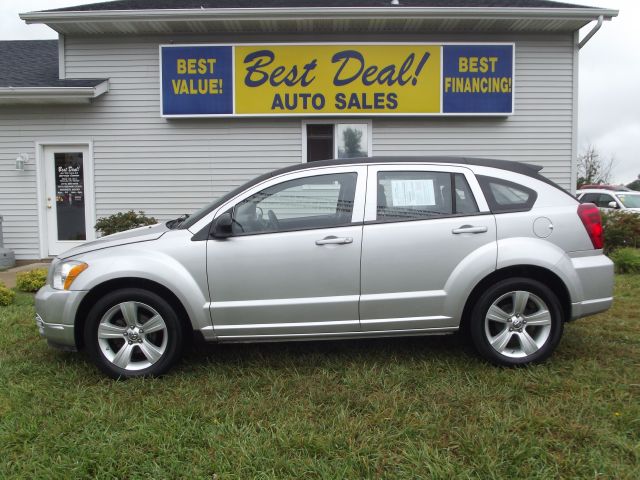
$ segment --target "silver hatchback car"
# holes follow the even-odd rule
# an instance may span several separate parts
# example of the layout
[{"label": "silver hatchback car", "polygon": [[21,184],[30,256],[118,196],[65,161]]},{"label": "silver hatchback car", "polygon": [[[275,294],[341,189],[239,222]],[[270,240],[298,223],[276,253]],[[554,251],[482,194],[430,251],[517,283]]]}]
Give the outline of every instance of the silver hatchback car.
[{"label": "silver hatchback car", "polygon": [[334,160],[297,165],[261,176],[187,217],[104,237],[62,254],[51,265],[48,282],[36,295],[37,325],[51,345],[72,350],[84,349],[99,368],[114,378],[163,374],[176,362],[187,339],[196,333],[213,342],[246,342],[443,334],[464,331],[484,358],[498,365],[520,365],[545,360],[559,344],[565,322],[606,310],[612,305],[613,264],[602,252],[602,226],[596,205],[583,204],[538,173],[540,168],[520,163],[485,159],[408,157]]}]

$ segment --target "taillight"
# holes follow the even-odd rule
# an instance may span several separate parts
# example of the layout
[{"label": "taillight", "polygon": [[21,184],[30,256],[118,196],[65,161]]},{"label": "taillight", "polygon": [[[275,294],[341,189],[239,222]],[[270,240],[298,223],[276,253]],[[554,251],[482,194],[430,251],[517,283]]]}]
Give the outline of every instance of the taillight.
[{"label": "taillight", "polygon": [[604,244],[603,232],[600,211],[596,205],[591,203],[582,203],[584,204],[579,204],[577,212],[590,238],[595,249],[602,249]]}]

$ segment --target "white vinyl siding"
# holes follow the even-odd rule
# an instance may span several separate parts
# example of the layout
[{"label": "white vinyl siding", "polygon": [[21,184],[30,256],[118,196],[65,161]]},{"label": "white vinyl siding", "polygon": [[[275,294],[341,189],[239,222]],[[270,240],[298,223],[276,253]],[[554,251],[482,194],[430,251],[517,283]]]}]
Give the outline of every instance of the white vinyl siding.
[{"label": "white vinyl siding", "polygon": [[[39,258],[39,233],[35,162],[35,141],[92,141],[95,175],[96,218],[131,209],[139,210],[163,220],[194,211],[205,203],[261,173],[300,162],[303,156],[301,118],[162,119],[159,110],[159,45],[167,43],[209,43],[240,42],[239,38],[193,37],[120,37],[114,38],[65,36],[64,70],[67,78],[109,78],[110,91],[89,105],[42,106],[38,105],[0,106],[0,215],[4,216],[5,246],[15,251],[18,259]],[[544,166],[543,173],[565,187],[570,187],[572,159],[574,56],[573,34],[536,36],[490,35],[412,37],[314,37],[311,41],[413,41],[516,42],[515,114],[509,117],[439,118],[404,118],[374,117],[372,121],[372,155],[467,155],[531,162]],[[20,153],[29,153],[30,161],[24,172],[15,172],[15,158]],[[303,37],[252,38],[248,42],[306,41]]]}]

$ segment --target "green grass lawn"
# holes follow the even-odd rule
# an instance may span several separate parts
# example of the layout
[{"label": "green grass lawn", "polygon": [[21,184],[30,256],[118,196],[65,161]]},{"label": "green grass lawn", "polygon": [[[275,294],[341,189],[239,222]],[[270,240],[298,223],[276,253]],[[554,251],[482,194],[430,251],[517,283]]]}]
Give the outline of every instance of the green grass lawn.
[{"label": "green grass lawn", "polygon": [[161,380],[112,381],[99,374],[83,355],[58,352],[47,347],[36,331],[32,295],[20,294],[14,307],[0,308],[0,478],[217,478],[221,479],[282,478],[356,479],[361,478],[585,478],[640,479],[640,276],[617,276],[615,305],[608,313],[569,324],[556,354],[544,365],[518,369],[495,368],[481,361],[455,337],[199,347]]}]

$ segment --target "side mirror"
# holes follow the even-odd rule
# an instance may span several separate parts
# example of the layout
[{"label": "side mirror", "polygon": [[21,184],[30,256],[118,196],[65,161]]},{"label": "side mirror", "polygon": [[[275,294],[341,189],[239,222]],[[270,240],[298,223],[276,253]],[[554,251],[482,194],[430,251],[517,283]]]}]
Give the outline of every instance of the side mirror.
[{"label": "side mirror", "polygon": [[619,208],[619,207],[617,203],[618,202],[612,201],[608,203],[608,208],[616,209]]},{"label": "side mirror", "polygon": [[233,232],[232,233],[233,218],[231,213],[227,212],[218,217],[215,221],[212,228],[211,237],[220,239],[225,238],[232,236]]}]

